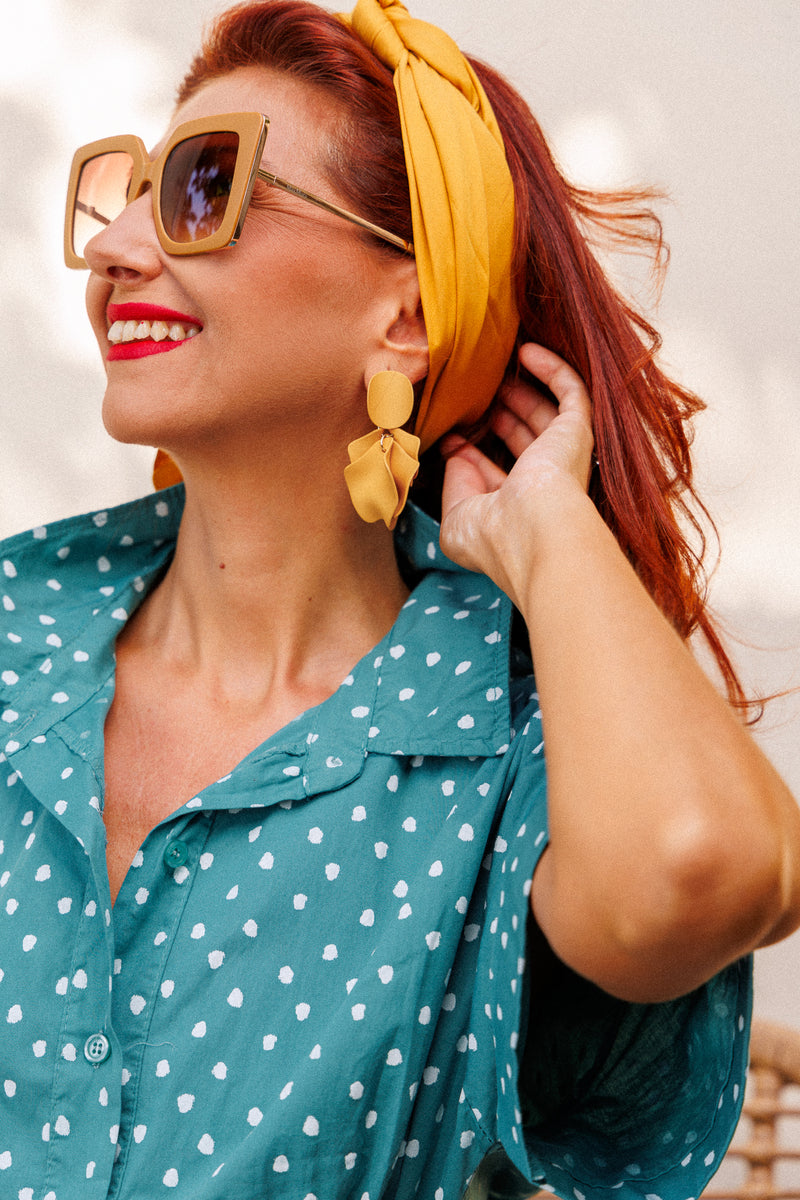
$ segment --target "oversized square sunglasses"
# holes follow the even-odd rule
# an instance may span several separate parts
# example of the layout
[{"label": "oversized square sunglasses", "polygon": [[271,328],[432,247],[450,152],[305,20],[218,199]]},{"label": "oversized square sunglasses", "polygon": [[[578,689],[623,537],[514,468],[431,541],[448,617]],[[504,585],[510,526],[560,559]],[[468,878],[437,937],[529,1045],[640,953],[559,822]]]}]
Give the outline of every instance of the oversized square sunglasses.
[{"label": "oversized square sunglasses", "polygon": [[66,266],[78,269],[88,266],[83,256],[87,242],[151,186],[155,228],[161,245],[169,254],[184,255],[208,252],[234,245],[239,238],[256,178],[364,228],[381,239],[413,255],[413,244],[357,215],[260,168],[269,122],[267,116],[253,112],[206,117],[177,126],[157,158],[151,159],[142,140],[132,135],[121,135],[93,142],[77,150],[71,167],[66,210],[64,249]]}]

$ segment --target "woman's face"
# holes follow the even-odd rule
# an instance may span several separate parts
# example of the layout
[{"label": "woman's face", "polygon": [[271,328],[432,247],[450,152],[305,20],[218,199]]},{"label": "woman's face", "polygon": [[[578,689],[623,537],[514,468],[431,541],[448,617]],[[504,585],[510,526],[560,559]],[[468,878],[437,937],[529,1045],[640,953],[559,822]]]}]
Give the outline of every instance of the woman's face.
[{"label": "woman's face", "polygon": [[[119,440],[161,446],[180,456],[195,447],[231,448],[231,441],[250,447],[280,437],[283,451],[290,450],[292,436],[319,444],[332,437],[343,444],[369,429],[364,402],[365,377],[386,365],[377,347],[378,329],[385,323],[387,263],[350,223],[258,180],[238,245],[215,252],[182,257],[168,255],[157,240],[148,190],[87,245],[86,258],[92,272],[87,289],[87,308],[106,366],[108,382],[103,412],[108,431]],[[193,118],[238,111],[259,111],[271,118],[263,166],[320,195],[343,203],[324,174],[324,154],[336,121],[344,116],[330,97],[310,85],[255,66],[241,69],[208,83],[177,110],[171,127]],[[190,317],[198,333],[168,352],[107,360],[114,305],[126,305],[126,319],[137,319],[137,306],[155,306]],[[142,307],[142,319],[150,319],[152,309]]]}]

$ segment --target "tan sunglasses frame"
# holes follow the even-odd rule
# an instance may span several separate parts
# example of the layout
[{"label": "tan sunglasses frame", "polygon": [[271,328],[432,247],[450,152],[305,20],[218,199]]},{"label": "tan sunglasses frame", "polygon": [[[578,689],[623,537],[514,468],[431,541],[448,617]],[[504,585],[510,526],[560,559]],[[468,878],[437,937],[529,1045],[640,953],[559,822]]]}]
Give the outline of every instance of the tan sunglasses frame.
[{"label": "tan sunglasses frame", "polygon": [[[219,115],[186,122],[176,128],[156,158],[151,159],[142,140],[134,135],[119,135],[92,142],[76,151],[72,163],[68,187],[64,234],[64,256],[67,267],[86,270],[88,263],[73,250],[73,231],[79,181],[83,167],[92,159],[111,152],[125,152],[132,158],[133,168],[128,193],[128,204],[138,198],[149,183],[152,194],[154,223],[160,244],[167,253],[178,255],[205,253],[233,246],[239,239],[256,178],[311,203],[362,228],[411,255],[415,252],[412,243],[339,206],[260,168],[270,120],[261,113],[246,112]],[[225,216],[219,227],[212,235],[191,242],[177,242],[170,238],[161,219],[160,190],[164,167],[171,152],[184,140],[199,135],[229,132],[239,135],[239,147]],[[100,214],[92,214],[103,223],[112,223]]]}]

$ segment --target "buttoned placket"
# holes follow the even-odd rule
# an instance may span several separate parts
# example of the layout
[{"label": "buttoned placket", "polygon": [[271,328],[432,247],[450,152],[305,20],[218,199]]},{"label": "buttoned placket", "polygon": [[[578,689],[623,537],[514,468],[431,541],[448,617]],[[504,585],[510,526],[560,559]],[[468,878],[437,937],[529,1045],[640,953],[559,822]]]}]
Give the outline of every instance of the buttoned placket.
[{"label": "buttoned placket", "polygon": [[[168,970],[175,939],[190,897],[194,878],[202,866],[203,852],[213,826],[214,812],[188,812],[184,809],[152,829],[136,854],[119,891],[113,911],[114,952],[111,1024],[122,1048],[123,1059],[120,1090],[120,1119],[113,1175],[109,1182],[109,1196],[115,1195],[121,1185],[130,1149],[142,1135],[137,1124],[137,1102],[144,1053],[151,1041],[151,1029],[160,1003],[168,1003],[176,983]],[[143,946],[150,948],[146,956],[136,950]]]},{"label": "buttoned placket", "polygon": [[[42,1122],[42,1137],[47,1144],[48,1172],[54,1177],[83,1178],[86,1182],[85,1197],[104,1196],[111,1176],[121,1101],[122,1051],[113,1027],[111,1010],[113,934],[105,859],[105,838],[99,809],[87,801],[97,796],[97,778],[88,761],[78,758],[54,728],[10,756],[18,775],[17,798],[28,804],[35,840],[29,839],[30,852],[35,854],[36,874],[45,881],[71,864],[71,885],[58,903],[58,912],[48,919],[62,922],[65,954],[55,989],[59,1018],[47,1037],[47,1058],[54,1063],[51,1087],[36,1106]],[[66,828],[72,851],[57,858],[47,824],[54,819]],[[106,1138],[86,1139],[83,1127],[89,1128],[99,1107],[108,1131]],[[23,898],[26,908],[39,903],[37,892]],[[31,1003],[29,1015],[34,1025],[44,1029]],[[87,1165],[86,1141],[93,1151]],[[50,803],[41,803],[46,794]]]}]

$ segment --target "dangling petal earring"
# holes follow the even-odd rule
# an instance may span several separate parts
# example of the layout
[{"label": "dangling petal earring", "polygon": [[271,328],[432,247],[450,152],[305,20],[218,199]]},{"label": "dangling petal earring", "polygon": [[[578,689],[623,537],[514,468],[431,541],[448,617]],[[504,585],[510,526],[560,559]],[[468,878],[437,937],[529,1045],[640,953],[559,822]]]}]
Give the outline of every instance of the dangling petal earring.
[{"label": "dangling petal earring", "polygon": [[380,371],[370,379],[367,396],[368,413],[377,428],[348,445],[350,464],[344,471],[345,479],[356,512],[366,523],[383,519],[388,529],[393,529],[407,499],[410,487],[419,469],[419,438],[400,428],[412,414],[414,402],[413,386],[406,375],[392,370]]},{"label": "dangling petal earring", "polygon": [[183,477],[177,465],[168,453],[158,448],[154,463],[152,477],[155,490],[161,490],[181,482]]}]

